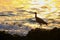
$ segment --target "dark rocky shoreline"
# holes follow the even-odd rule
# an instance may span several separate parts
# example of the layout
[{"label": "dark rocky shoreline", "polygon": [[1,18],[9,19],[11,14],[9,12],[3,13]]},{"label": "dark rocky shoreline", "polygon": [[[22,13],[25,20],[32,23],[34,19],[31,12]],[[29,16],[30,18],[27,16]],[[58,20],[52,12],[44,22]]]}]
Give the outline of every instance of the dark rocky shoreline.
[{"label": "dark rocky shoreline", "polygon": [[0,40],[59,40],[60,38],[60,28],[55,28],[51,30],[42,29],[36,28],[37,29],[33,29],[30,31],[29,32],[27,35],[28,36],[20,36],[16,34],[12,35],[7,33],[4,31],[0,31]]}]

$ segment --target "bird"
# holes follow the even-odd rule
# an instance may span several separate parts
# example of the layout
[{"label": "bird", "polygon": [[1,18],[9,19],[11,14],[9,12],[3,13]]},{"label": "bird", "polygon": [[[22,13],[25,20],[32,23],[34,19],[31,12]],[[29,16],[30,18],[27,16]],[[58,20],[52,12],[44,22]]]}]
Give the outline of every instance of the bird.
[{"label": "bird", "polygon": [[40,24],[41,27],[43,24],[47,25],[49,24],[42,19],[38,17],[37,16],[37,12],[34,12],[35,16],[36,22]]}]

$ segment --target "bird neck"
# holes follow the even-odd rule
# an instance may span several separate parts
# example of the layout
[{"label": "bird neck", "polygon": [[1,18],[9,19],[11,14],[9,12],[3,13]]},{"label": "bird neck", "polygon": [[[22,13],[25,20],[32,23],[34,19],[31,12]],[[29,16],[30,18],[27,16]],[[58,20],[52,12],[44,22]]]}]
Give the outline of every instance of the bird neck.
[{"label": "bird neck", "polygon": [[37,17],[37,14],[35,14],[35,17]]}]

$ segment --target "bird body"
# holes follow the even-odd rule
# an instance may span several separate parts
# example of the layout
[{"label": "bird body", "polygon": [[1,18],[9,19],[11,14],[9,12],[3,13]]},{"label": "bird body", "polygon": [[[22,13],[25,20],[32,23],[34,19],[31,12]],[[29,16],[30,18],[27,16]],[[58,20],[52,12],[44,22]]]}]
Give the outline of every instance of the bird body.
[{"label": "bird body", "polygon": [[49,24],[42,19],[38,17],[37,18],[37,13],[35,11],[35,16],[36,22],[40,24],[40,25],[44,24],[46,25]]}]

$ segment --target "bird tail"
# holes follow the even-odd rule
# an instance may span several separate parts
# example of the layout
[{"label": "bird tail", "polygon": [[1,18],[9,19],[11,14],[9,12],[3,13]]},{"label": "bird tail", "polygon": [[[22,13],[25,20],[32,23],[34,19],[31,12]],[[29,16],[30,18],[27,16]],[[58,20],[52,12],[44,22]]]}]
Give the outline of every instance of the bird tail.
[{"label": "bird tail", "polygon": [[48,26],[48,23],[45,24]]}]

